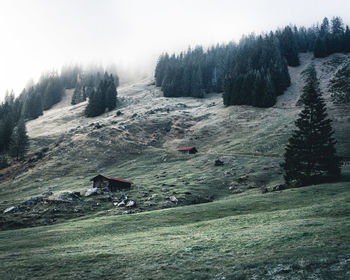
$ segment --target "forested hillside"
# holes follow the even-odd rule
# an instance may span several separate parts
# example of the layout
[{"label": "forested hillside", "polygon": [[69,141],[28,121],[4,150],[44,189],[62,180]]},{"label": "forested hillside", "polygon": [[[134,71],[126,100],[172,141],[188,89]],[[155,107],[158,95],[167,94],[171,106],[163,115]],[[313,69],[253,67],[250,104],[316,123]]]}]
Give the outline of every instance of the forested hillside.
[{"label": "forested hillside", "polygon": [[238,44],[232,43],[214,46],[206,50],[202,47],[197,47],[178,54],[163,54],[159,59],[155,71],[156,86],[161,86],[164,96],[171,97],[187,96],[198,97],[203,97],[206,92],[223,92],[223,101],[225,105],[250,105],[258,107],[269,107],[275,104],[277,96],[283,94],[284,90],[290,85],[290,79],[288,71],[288,66],[294,67],[300,64],[298,54],[305,52],[313,52],[315,58],[324,57],[337,52],[350,52],[350,31],[348,26],[344,27],[342,19],[335,16],[330,22],[327,18],[323,19],[322,24],[313,26],[308,28],[304,27],[290,26],[265,34],[244,36]]}]

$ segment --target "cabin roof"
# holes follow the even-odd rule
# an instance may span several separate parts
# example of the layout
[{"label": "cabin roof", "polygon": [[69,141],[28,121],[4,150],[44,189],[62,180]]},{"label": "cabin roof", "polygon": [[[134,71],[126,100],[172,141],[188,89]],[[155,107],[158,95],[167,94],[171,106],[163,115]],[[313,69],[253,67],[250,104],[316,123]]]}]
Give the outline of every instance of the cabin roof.
[{"label": "cabin roof", "polygon": [[182,147],[184,148],[179,148],[178,151],[188,151],[193,149],[197,149],[194,147]]},{"label": "cabin roof", "polygon": [[122,182],[126,183],[130,183],[131,185],[131,182],[126,180],[113,177],[108,175],[100,174],[96,176],[91,179],[90,181],[92,181],[98,177],[102,177],[107,179],[109,180]]}]

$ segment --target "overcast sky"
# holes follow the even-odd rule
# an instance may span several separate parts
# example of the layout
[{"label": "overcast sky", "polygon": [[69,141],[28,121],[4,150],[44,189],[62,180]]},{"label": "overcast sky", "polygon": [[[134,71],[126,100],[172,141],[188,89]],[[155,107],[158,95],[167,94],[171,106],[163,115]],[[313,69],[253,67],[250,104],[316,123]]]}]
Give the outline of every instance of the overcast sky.
[{"label": "overcast sky", "polygon": [[152,68],[159,54],[164,51],[175,51],[199,44],[206,45],[231,41],[238,41],[242,34],[257,33],[281,27],[290,23],[309,26],[321,21],[323,17],[341,16],[345,23],[350,23],[350,0],[317,0],[204,0],[0,0],[0,100],[7,89],[14,89],[17,95],[30,78],[37,79],[41,72],[53,69],[59,69],[63,64],[78,63],[100,63],[105,64],[114,63],[121,67],[147,71]]}]

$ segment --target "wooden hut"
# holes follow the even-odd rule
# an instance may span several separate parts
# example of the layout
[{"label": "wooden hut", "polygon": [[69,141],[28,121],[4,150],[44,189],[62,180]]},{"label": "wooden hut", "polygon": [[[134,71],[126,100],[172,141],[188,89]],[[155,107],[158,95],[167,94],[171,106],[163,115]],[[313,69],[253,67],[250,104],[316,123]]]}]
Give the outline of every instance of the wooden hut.
[{"label": "wooden hut", "polygon": [[184,148],[179,148],[178,151],[179,153],[184,154],[194,154],[198,152],[196,148],[197,147],[182,147]]},{"label": "wooden hut", "polygon": [[100,174],[89,180],[94,182],[93,183],[93,187],[96,188],[102,188],[107,187],[110,191],[115,192],[124,189],[130,189],[132,183],[128,181],[110,176],[101,174]]}]

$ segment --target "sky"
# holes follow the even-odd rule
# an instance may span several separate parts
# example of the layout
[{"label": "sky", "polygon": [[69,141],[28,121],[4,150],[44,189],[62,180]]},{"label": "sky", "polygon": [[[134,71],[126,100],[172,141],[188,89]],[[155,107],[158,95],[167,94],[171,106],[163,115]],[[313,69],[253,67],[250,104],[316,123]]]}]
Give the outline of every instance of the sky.
[{"label": "sky", "polygon": [[292,0],[145,0],[0,0],[0,101],[7,90],[14,90],[17,96],[30,80],[36,81],[42,72],[60,69],[63,65],[79,63],[83,65],[96,64],[103,65],[114,64],[123,71],[135,71],[139,73],[152,73],[158,56],[163,52],[174,52],[198,45],[208,46],[212,44],[229,42],[233,40],[238,41],[243,34],[256,33],[273,30],[291,23],[298,25],[310,26],[319,22],[325,17],[341,16],[344,22],[350,24],[350,0]]}]

